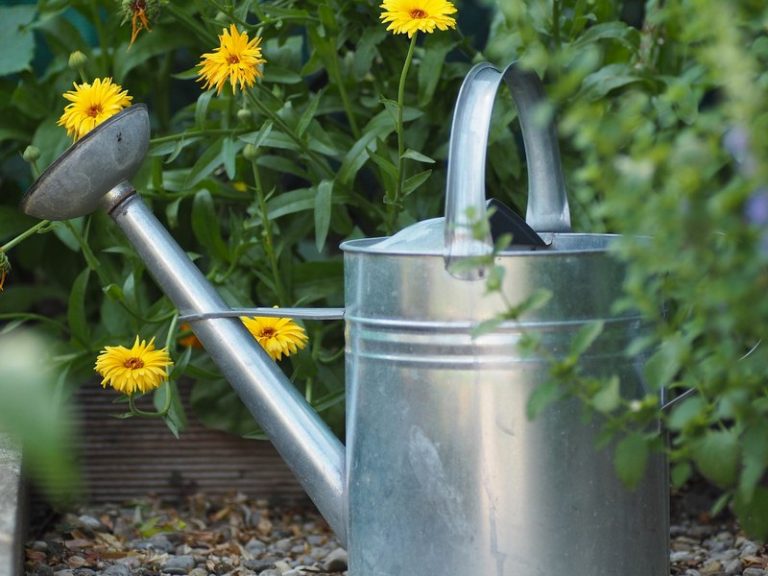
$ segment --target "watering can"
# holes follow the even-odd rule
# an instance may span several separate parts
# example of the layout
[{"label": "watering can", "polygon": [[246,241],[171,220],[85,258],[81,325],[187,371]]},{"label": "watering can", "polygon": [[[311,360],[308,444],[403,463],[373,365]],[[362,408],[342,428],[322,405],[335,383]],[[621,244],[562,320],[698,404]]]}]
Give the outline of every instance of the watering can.
[{"label": "watering can", "polygon": [[[539,77],[513,64],[501,72],[487,63],[471,69],[458,94],[449,146],[446,216],[418,223],[390,237],[344,242],[345,309],[230,309],[128,183],[141,164],[150,141],[147,108],[135,104],[110,119],[73,145],[43,173],[21,202],[28,215],[55,220],[78,217],[100,208],[110,214],[278,450],[349,553],[349,576],[400,576],[436,574],[443,576],[668,576],[668,468],[663,455],[651,455],[645,476],[632,492],[616,478],[611,451],[595,449],[600,424],[585,422],[577,400],[557,401],[532,421],[525,414],[531,392],[548,381],[550,360],[565,356],[578,329],[597,320],[604,321],[604,332],[580,359],[583,374],[619,374],[624,398],[638,397],[646,393],[637,362],[624,354],[627,344],[645,329],[642,320],[632,312],[614,313],[611,304],[620,296],[624,269],[608,252],[616,235],[570,233],[570,220],[553,122],[542,124],[535,108],[545,100]],[[274,315],[316,319],[344,317],[346,331],[346,444],[341,444],[240,322],[242,315]],[[484,164],[493,102],[502,83],[510,88],[521,124],[529,174],[527,225],[541,241],[538,245],[514,243],[494,254],[492,236],[473,233],[471,220],[485,218]],[[549,302],[478,336],[473,327],[544,290],[553,294]],[[486,293],[484,255],[505,270],[502,293]],[[534,335],[547,354],[523,353],[519,346],[524,337]]]}]

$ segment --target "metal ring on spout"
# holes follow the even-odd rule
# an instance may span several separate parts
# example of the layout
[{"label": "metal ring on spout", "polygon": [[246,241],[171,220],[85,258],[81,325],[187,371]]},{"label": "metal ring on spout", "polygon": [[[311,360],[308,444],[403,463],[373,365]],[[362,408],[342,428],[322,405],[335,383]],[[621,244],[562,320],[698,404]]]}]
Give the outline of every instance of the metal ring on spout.
[{"label": "metal ring on spout", "polygon": [[278,308],[258,307],[256,308],[232,308],[222,311],[181,314],[178,319],[182,322],[192,322],[217,318],[232,318],[258,316],[269,317],[288,317],[296,319],[317,320],[322,321],[344,319],[344,308]]},{"label": "metal ring on spout", "polygon": [[472,223],[486,218],[485,175],[486,152],[493,105],[499,85],[505,80],[516,104],[523,135],[529,182],[526,222],[537,232],[570,232],[570,217],[554,123],[551,119],[544,124],[537,116],[537,107],[545,101],[544,89],[537,75],[513,63],[501,72],[489,63],[481,63],[471,69],[461,87],[454,112],[449,146],[445,221],[446,267],[453,276],[463,279],[478,279],[484,276],[484,266],[466,266],[454,267],[456,263],[492,253],[493,243],[490,234],[480,240],[473,235]]}]

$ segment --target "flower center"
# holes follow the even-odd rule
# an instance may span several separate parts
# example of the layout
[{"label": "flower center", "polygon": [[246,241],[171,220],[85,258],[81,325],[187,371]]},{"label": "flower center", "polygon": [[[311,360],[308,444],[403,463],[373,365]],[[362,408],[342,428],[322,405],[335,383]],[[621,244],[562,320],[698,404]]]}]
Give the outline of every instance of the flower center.
[{"label": "flower center", "polygon": [[124,363],[124,367],[132,370],[136,370],[144,367],[144,362],[139,358],[132,357],[127,359]]},{"label": "flower center", "polygon": [[100,104],[94,104],[90,106],[86,112],[86,115],[95,118],[100,115],[103,111],[102,105]]},{"label": "flower center", "polygon": [[409,13],[410,17],[414,19],[422,19],[427,17],[427,13],[423,10],[418,8],[413,8]]},{"label": "flower center", "polygon": [[232,54],[227,57],[227,62],[230,64],[237,64],[241,61],[240,60],[238,56],[234,54]]},{"label": "flower center", "polygon": [[275,334],[275,329],[270,327],[271,328],[264,328],[261,332],[261,337],[266,338],[272,338]]}]

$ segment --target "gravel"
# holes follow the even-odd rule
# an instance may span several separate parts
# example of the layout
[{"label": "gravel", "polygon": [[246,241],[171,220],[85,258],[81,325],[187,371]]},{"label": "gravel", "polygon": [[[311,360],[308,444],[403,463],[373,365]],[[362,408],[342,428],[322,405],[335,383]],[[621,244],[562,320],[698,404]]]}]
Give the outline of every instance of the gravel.
[{"label": "gravel", "polygon": [[[25,567],[27,576],[152,576],[173,575],[208,576],[345,576],[347,568],[347,555],[324,521],[312,508],[297,506],[278,506],[236,495],[225,498],[207,498],[197,494],[176,507],[152,498],[127,503],[80,507],[65,513],[32,518],[30,536],[25,546],[26,562]],[[703,514],[691,518],[674,507],[670,535],[670,576],[768,576],[768,547],[747,537],[731,517],[714,520]]]}]

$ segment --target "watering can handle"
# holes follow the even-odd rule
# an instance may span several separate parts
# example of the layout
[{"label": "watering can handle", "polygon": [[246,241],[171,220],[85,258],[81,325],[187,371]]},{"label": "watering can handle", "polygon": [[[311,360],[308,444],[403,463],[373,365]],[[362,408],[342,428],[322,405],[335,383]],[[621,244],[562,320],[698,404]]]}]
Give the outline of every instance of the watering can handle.
[{"label": "watering can handle", "polygon": [[[570,232],[570,217],[554,123],[551,119],[545,123],[537,115],[536,107],[545,101],[544,89],[537,75],[513,63],[501,72],[491,64],[481,63],[472,68],[461,86],[454,112],[449,145],[445,229],[446,267],[453,276],[464,279],[479,279],[485,274],[482,266],[472,266],[470,258],[492,254],[493,243],[489,233],[483,238],[477,239],[473,232],[472,222],[481,222],[486,219],[485,176],[486,151],[493,105],[499,85],[504,80],[512,93],[522,130],[529,179],[528,202],[526,221],[537,232]],[[468,262],[468,266],[455,266],[463,261]]]}]

